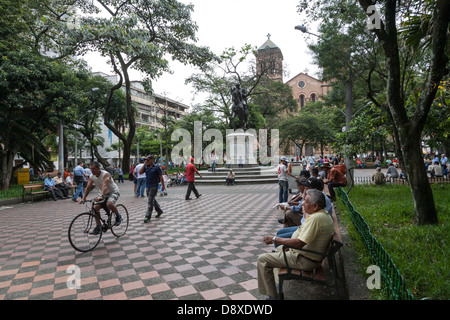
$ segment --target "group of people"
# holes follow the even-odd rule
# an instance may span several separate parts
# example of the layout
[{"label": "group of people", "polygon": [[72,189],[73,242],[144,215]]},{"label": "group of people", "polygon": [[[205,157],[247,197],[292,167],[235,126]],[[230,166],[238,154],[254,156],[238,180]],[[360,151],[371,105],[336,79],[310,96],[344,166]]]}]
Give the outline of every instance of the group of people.
[{"label": "group of people", "polygon": [[[320,178],[308,176],[309,171],[303,170],[301,176],[296,179],[298,193],[286,203],[278,205],[284,211],[284,218],[279,220],[285,226],[279,230],[275,236],[265,236],[263,240],[265,244],[269,245],[273,244],[275,248],[271,253],[265,253],[259,256],[257,261],[258,287],[260,293],[268,296],[269,299],[276,299],[277,295],[276,281],[277,269],[286,266],[286,259],[292,268],[310,271],[320,266],[330,240],[334,233],[333,213],[330,199],[323,191],[324,184]],[[292,247],[285,252],[286,258],[283,253],[281,245]]]},{"label": "group of people", "polygon": [[[309,163],[303,169],[298,177],[293,174],[287,158],[283,156],[277,172],[279,180],[279,203],[275,206],[283,211],[283,217],[277,221],[284,226],[273,236],[265,236],[263,240],[265,244],[269,245],[273,244],[275,248],[271,253],[265,253],[259,256],[257,261],[258,281],[258,288],[260,293],[267,296],[271,299],[277,299],[276,277],[277,269],[286,266],[286,258],[291,267],[306,271],[311,271],[320,265],[328,247],[329,242],[334,234],[334,228],[332,203],[335,199],[334,187],[346,186],[345,167],[337,161],[333,164],[329,161],[323,161],[319,167],[316,162]],[[292,198],[288,200],[287,184],[288,176],[295,177],[298,191]],[[286,245],[290,247],[284,256],[281,245]],[[329,197],[323,190],[327,186]]]},{"label": "group of people", "polygon": [[[431,178],[448,177],[449,165],[448,158],[442,153],[440,160],[436,155],[432,160],[426,157],[424,159],[425,168],[427,175]],[[375,173],[373,174],[371,179],[371,183],[375,185],[382,185],[386,183],[391,181],[395,178],[403,178],[404,174],[401,172],[399,173],[397,169],[397,164],[393,161],[388,164],[388,168],[386,174],[381,171],[381,167],[378,166]]]},{"label": "group of people", "polygon": [[[347,180],[345,176],[345,166],[336,162],[333,164],[327,161],[315,163],[315,162],[308,164],[307,169],[303,169],[301,173],[308,172],[310,176],[316,177],[321,180],[322,183],[327,186],[331,201],[335,201],[335,195],[334,188],[339,187],[347,186]],[[289,186],[288,185],[288,176],[297,179],[297,177],[292,174],[292,167],[288,160],[288,158],[283,156],[277,170],[279,189],[279,203],[287,202]]]},{"label": "group of people", "polygon": [[450,164],[446,155],[445,154],[441,154],[441,158],[439,158],[436,154],[432,160],[430,158],[426,157],[424,160],[425,167],[429,176],[433,178],[436,177],[447,177],[450,169]]}]

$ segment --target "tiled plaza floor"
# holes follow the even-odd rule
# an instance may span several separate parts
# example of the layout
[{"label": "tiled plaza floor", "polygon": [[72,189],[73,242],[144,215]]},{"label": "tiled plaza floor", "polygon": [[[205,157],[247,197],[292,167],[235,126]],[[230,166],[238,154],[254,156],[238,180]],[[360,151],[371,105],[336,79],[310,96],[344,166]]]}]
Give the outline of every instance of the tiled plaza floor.
[{"label": "tiled plaza floor", "polygon": [[[256,264],[258,254],[271,251],[273,247],[264,245],[262,236],[274,234],[281,226],[277,221],[279,213],[273,207],[277,200],[277,184],[234,186],[197,186],[202,196],[191,201],[184,200],[186,187],[168,188],[168,195],[158,199],[165,213],[159,218],[153,217],[150,223],[144,225],[143,221],[148,199],[133,197],[132,182],[120,183],[121,196],[118,202],[127,206],[130,216],[130,225],[126,235],[116,240],[109,230],[93,252],[81,253],[74,250],[69,243],[67,233],[68,227],[73,217],[85,210],[85,206],[74,203],[70,200],[44,201],[1,208],[0,213],[0,300],[31,299],[43,300],[60,299],[68,300],[75,299],[91,300],[136,299],[167,300],[176,299],[205,300],[222,299],[257,300],[266,298],[258,294]],[[79,267],[81,278],[80,289],[69,289],[67,283],[73,280],[72,265]]]}]

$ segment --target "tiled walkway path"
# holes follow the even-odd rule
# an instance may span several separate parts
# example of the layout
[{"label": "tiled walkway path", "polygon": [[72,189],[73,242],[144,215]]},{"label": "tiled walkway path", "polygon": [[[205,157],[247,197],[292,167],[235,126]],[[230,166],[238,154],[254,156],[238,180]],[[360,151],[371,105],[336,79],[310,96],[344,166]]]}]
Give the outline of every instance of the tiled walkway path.
[{"label": "tiled walkway path", "polygon": [[[184,200],[186,187],[168,188],[168,196],[157,198],[165,212],[160,218],[153,218],[150,224],[144,224],[143,219],[147,203],[146,198],[134,198],[131,181],[119,185],[121,192],[119,202],[126,206],[130,214],[130,224],[127,234],[118,240],[108,231],[93,252],[83,254],[74,250],[68,242],[67,229],[74,216],[84,211],[84,207],[69,200],[45,201],[0,208],[0,300],[27,299],[49,300],[54,299],[151,299],[155,300],[184,299],[198,300],[223,299],[263,299],[257,291],[256,257],[263,252],[270,252],[273,248],[263,245],[263,235],[274,234],[280,227],[277,221],[279,213],[272,207],[277,201],[278,185],[218,186],[198,187],[202,197],[191,201]],[[81,278],[80,289],[69,289],[67,283],[73,283],[72,265],[79,267]]]}]

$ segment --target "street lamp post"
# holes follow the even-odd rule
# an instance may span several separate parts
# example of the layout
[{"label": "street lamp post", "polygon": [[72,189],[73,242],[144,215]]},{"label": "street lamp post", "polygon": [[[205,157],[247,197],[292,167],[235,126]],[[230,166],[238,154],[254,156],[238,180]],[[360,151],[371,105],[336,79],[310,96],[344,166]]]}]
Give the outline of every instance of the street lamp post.
[{"label": "street lamp post", "polygon": [[[346,92],[346,109],[345,116],[346,122],[345,131],[348,132],[350,128],[350,124],[352,120],[353,110],[353,73],[349,63],[349,79],[345,82]],[[303,33],[307,33],[319,38],[327,42],[327,39],[313,33],[309,32],[305,26],[302,25],[298,25],[294,28],[303,32]],[[346,152],[344,156],[344,161],[348,174],[353,168],[353,163]],[[353,181],[352,175],[347,174],[347,181]]]}]

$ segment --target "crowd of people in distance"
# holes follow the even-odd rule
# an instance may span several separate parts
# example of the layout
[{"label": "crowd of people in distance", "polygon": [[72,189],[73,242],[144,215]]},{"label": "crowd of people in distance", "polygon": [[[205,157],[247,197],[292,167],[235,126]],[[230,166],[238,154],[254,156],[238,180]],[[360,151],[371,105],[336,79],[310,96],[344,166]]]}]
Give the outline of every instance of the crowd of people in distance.
[{"label": "crowd of people in distance", "polygon": [[424,158],[424,162],[425,168],[427,172],[427,175],[432,178],[439,177],[443,177],[447,178],[450,170],[450,164],[446,155],[442,153],[440,159],[436,153],[433,158],[432,160],[430,156],[428,156]]},{"label": "crowd of people in distance", "polygon": [[[450,169],[450,165],[448,159],[445,154],[441,154],[441,158],[436,154],[432,160],[429,156],[424,158],[424,166],[426,171],[429,178],[447,178]],[[386,174],[382,173],[380,165],[376,168],[376,172],[372,176],[371,183],[377,185],[383,185],[387,182],[391,182],[395,178],[405,178],[404,174],[398,171],[398,161],[393,161],[388,163],[388,168]]]}]

